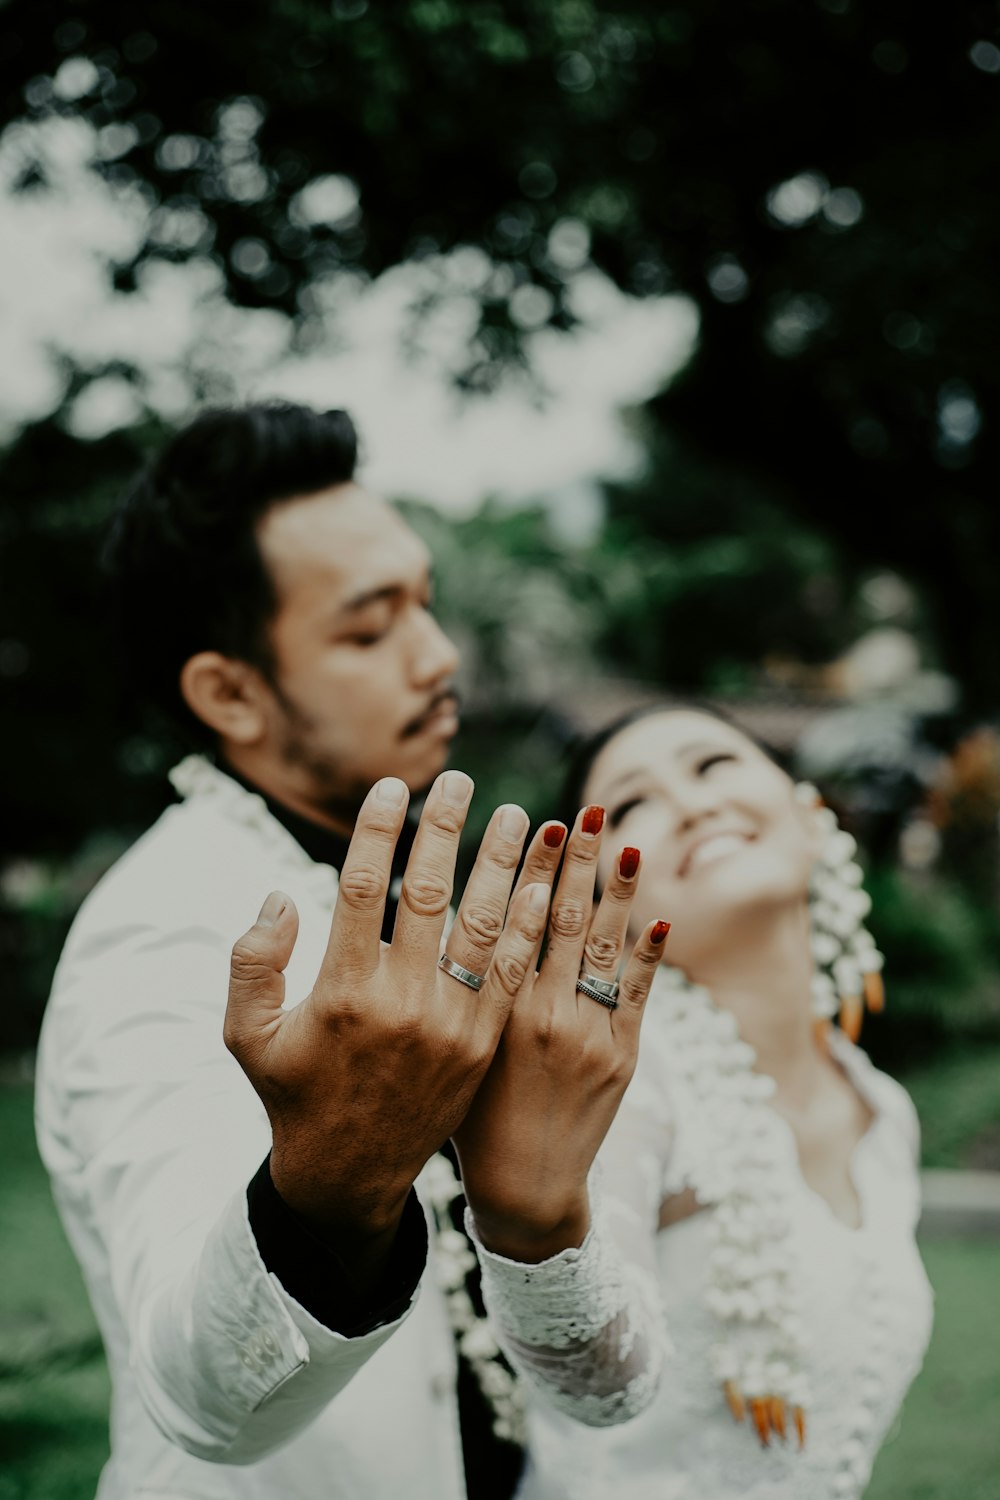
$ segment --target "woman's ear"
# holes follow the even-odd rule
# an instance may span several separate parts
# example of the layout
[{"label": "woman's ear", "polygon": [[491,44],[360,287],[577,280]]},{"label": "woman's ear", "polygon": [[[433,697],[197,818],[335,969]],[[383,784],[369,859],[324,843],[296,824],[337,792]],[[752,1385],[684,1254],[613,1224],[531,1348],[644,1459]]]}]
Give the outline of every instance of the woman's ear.
[{"label": "woman's ear", "polygon": [[264,683],[259,671],[248,663],[215,651],[202,651],[189,658],[182,668],[179,681],[181,693],[189,709],[221,739],[245,746],[257,743],[265,732],[267,720]]},{"label": "woman's ear", "polygon": [[815,862],[819,859],[823,847],[824,831],[819,814],[823,804],[821,797],[814,787],[809,784],[800,782],[793,785],[793,794],[797,812],[806,838],[811,859]]}]

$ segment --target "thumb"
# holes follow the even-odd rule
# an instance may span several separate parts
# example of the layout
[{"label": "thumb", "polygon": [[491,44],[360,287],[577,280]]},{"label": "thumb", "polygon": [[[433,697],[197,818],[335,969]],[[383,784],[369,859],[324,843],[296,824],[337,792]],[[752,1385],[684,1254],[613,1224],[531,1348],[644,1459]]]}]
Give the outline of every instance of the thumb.
[{"label": "thumb", "polygon": [[285,998],[284,971],[291,957],[298,931],[298,914],[292,899],[278,890],[268,894],[254,925],[234,944],[231,957],[229,991],[224,1032],[227,1047],[238,1054],[241,1043],[276,1019]]}]

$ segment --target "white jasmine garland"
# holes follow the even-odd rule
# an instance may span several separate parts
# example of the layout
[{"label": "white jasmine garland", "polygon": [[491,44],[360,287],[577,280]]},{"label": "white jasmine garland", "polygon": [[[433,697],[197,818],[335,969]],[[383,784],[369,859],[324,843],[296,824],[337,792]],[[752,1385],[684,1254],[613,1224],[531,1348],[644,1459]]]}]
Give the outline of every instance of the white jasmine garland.
[{"label": "white jasmine garland", "polygon": [[436,1229],[434,1262],[436,1279],[443,1293],[457,1347],[471,1369],[481,1391],[493,1413],[492,1429],[497,1437],[520,1445],[525,1439],[525,1402],[522,1384],[505,1361],[486,1315],[478,1315],[467,1289],[467,1275],[479,1264],[468,1236],[456,1228],[449,1214],[453,1203],[463,1197],[462,1185],[449,1160],[438,1154],[426,1166],[420,1183],[433,1214]]},{"label": "white jasmine garland", "polygon": [[[747,1400],[762,1441],[774,1429],[783,1432],[788,1414],[797,1425],[801,1442],[810,1394],[804,1366],[803,1332],[787,1239],[789,1225],[788,1200],[794,1188],[795,1157],[781,1122],[765,1104],[776,1088],[772,1079],[753,1072],[755,1051],[739,1038],[735,1018],[717,1008],[707,988],[692,984],[680,971],[663,965],[658,976],[656,1003],[663,1007],[672,1042],[671,1083],[681,1102],[679,1112],[701,1122],[698,1134],[692,1137],[684,1180],[702,1205],[714,1207],[705,1302],[721,1327],[710,1357],[712,1369],[738,1418]],[[855,855],[855,839],[838,828],[834,813],[822,806],[815,787],[798,785],[795,796],[815,811],[824,836],[810,888],[811,939],[815,970],[812,982],[812,1011],[823,1026],[838,1012],[855,1036],[867,977],[879,973],[883,959],[862,923],[870,908]]]}]

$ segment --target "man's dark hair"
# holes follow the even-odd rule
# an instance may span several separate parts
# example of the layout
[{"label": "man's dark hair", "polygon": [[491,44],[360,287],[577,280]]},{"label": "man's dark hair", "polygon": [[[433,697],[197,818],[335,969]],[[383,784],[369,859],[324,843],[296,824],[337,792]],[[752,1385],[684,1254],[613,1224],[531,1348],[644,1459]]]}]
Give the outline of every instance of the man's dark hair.
[{"label": "man's dark hair", "polygon": [[188,737],[204,743],[211,734],[188,709],[179,690],[179,676],[184,663],[199,650],[215,650],[255,665],[270,678],[273,667],[268,628],[277,603],[272,580],[261,557],[254,528],[259,520],[274,504],[352,480],[357,460],[357,433],[344,411],[317,412],[297,404],[276,402],[205,411],[168,443],[123,497],[104,551],[104,567],[112,583],[118,631],[132,683]]}]

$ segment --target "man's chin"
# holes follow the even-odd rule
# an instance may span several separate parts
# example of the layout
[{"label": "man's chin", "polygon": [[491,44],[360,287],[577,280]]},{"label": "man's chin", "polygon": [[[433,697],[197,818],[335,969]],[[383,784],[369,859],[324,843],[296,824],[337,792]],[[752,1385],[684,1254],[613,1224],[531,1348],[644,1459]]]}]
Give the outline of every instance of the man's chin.
[{"label": "man's chin", "polygon": [[415,764],[407,773],[399,773],[406,782],[412,797],[416,798],[425,795],[430,789],[436,779],[449,764],[450,740],[442,742],[435,753],[421,755],[419,765]]}]

